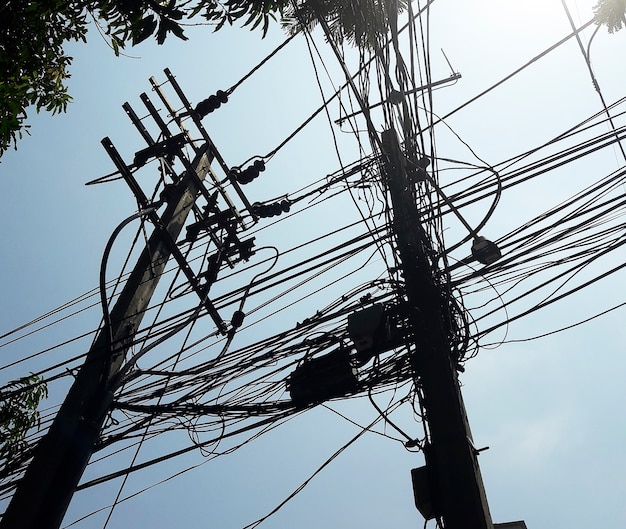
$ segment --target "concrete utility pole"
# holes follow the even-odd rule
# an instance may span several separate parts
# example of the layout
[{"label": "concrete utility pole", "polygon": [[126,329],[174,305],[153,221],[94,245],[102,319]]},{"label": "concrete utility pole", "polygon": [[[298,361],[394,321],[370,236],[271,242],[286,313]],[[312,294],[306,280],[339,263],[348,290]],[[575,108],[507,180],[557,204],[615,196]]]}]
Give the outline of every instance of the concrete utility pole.
[{"label": "concrete utility pole", "polygon": [[446,314],[448,307],[441,286],[435,283],[433,265],[429,259],[431,244],[421,224],[411,183],[407,179],[403,154],[395,130],[387,130],[382,135],[386,174],[393,208],[393,227],[406,286],[406,293],[411,313],[411,324],[415,348],[412,358],[412,364],[423,393],[423,400],[430,437],[425,450],[428,501],[431,507],[431,515],[442,518],[446,529],[493,529],[492,522],[465,409],[453,360]]},{"label": "concrete utility pole", "polygon": [[0,529],[59,529],[71,499],[100,435],[101,430],[113,399],[108,383],[117,373],[138,329],[165,266],[173,250],[172,241],[176,241],[199,192],[198,187],[210,170],[211,157],[207,148],[199,150],[189,169],[173,188],[165,210],[160,219],[163,229],[155,229],[110,314],[110,331],[106,326],[101,329],[63,404],[52,425],[37,447],[33,459],[18,486],[0,523]]}]

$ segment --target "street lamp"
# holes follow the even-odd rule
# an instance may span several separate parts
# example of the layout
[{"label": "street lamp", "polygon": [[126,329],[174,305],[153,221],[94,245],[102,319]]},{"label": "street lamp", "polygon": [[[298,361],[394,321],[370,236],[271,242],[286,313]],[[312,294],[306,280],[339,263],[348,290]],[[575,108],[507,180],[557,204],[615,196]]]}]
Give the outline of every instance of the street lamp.
[{"label": "street lamp", "polygon": [[482,264],[488,265],[498,260],[501,256],[501,252],[497,245],[493,242],[488,240],[484,237],[480,236],[475,236],[471,249],[473,257]]},{"label": "street lamp", "polygon": [[458,210],[446,195],[439,187],[435,181],[425,169],[419,170],[420,177],[429,182],[437,193],[468,231],[473,239],[473,243],[471,249],[472,256],[480,263],[486,265],[491,264],[501,258],[501,251],[495,243],[478,234],[467,222]]}]

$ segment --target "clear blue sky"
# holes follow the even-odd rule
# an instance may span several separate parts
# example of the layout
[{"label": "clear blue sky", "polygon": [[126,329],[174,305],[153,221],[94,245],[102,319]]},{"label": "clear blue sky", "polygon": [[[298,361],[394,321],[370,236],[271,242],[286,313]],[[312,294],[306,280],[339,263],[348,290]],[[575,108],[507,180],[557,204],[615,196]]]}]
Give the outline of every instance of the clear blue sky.
[{"label": "clear blue sky", "polygon": [[[192,103],[233,85],[285,38],[277,27],[267,37],[234,27],[214,34],[208,27],[189,28],[189,42],[146,43],[117,59],[94,30],[87,44],[68,48],[74,59],[70,91],[75,99],[64,116],[30,115],[31,134],[20,142],[18,151],[5,153],[0,166],[1,233],[0,288],[1,331],[8,331],[96,287],[102,251],[114,227],[137,208],[124,182],[85,187],[84,183],[114,170],[99,140],[108,135],[128,162],[143,143],[120,107],[126,101],[140,110],[139,93],[150,90],[149,76],[164,80],[163,67],[170,67]],[[575,329],[537,340],[483,347],[460,378],[476,445],[491,447],[479,457],[494,522],[524,519],[530,529],[624,525],[625,428],[621,419],[626,398],[622,386],[625,332],[623,308]],[[107,526],[112,529],[141,524],[159,529],[172,527],[238,529],[268,513],[359,429],[327,409],[320,408],[299,417],[232,454],[220,457],[117,506]],[[602,109],[576,40],[572,40],[446,121],[456,134],[441,124],[435,128],[438,156],[482,165],[459,137],[482,159],[492,165],[545,142]],[[568,34],[571,29],[560,0],[535,0],[519,3],[482,0],[460,5],[437,1],[429,18],[432,80],[451,74],[440,48],[463,79],[434,93],[434,112],[441,117],[489,87]],[[350,447],[277,514],[263,524],[267,529],[337,527],[412,529],[424,523],[413,505],[409,469],[422,464],[421,456],[408,453],[399,442],[370,433]],[[229,103],[203,121],[230,166],[271,150],[322,103],[304,38],[293,42],[233,94]],[[617,148],[609,148],[504,193],[497,211],[482,233],[495,240],[625,164]],[[260,179],[245,190],[253,202],[291,193],[339,168],[327,118],[323,114],[273,159]],[[519,321],[484,338],[483,344],[525,339],[570,325],[624,302],[622,273]],[[601,28],[590,47],[593,69],[607,103],[624,97],[626,29],[611,36]],[[328,201],[324,211],[258,236],[264,243],[289,246],[359,218],[352,201]],[[338,286],[315,293],[323,284],[305,291],[314,297],[249,332],[245,339],[258,339],[287,328],[331,302],[354,285],[377,276],[383,266],[375,260]],[[101,315],[97,306],[69,321],[2,349],[3,365],[63,340],[96,329]],[[196,453],[130,476],[122,498],[204,460]],[[120,480],[76,494],[65,523],[114,502]],[[90,338],[51,352],[43,359],[0,372],[2,383],[86,350]],[[333,406],[363,426],[378,415],[366,398]],[[334,126],[344,165],[360,156],[352,137]],[[335,86],[345,82],[319,31],[314,35]],[[572,280],[572,285],[625,261],[624,249]],[[591,19],[593,0],[567,1],[577,25]],[[404,430],[419,436],[422,428],[406,408],[393,417]],[[116,244],[109,269],[113,278],[131,242],[127,235]],[[444,220],[446,241],[454,243],[463,229],[449,214]],[[478,223],[489,205],[481,202],[462,211],[470,223]],[[105,511],[74,526],[87,529],[104,527]],[[171,446],[154,448],[156,453],[190,444],[183,434]],[[469,309],[494,295],[466,297]],[[333,91],[324,71],[319,71],[326,98]],[[125,463],[103,463],[98,469],[105,473]],[[51,402],[59,399],[64,387],[52,387]],[[356,55],[348,51],[347,62],[354,72]],[[332,119],[338,118],[338,106],[329,106]],[[481,330],[490,326],[488,317],[477,324]],[[461,259],[468,251],[468,245],[454,254]],[[582,34],[587,46],[593,26]],[[441,184],[455,172],[440,173]],[[141,184],[151,186],[149,170]],[[527,303],[541,302],[547,291]],[[379,101],[372,86],[371,103]],[[209,321],[198,333],[211,331]]]}]

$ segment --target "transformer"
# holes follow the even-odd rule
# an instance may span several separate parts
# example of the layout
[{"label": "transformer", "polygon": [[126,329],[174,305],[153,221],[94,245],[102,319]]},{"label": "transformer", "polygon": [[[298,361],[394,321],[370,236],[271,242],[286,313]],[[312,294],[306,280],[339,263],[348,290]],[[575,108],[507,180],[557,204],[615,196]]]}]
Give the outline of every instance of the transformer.
[{"label": "transformer", "polygon": [[343,397],[356,393],[358,389],[358,381],[348,349],[340,348],[325,355],[305,360],[297,367],[287,381],[287,386],[292,400],[297,408],[303,408],[313,404],[318,404],[334,398]]}]

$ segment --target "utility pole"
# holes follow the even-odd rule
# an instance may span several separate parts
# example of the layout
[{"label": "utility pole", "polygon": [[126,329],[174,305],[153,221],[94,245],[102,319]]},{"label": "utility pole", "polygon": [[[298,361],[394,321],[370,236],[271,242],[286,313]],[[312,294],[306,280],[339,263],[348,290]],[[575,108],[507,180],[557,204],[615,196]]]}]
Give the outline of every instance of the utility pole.
[{"label": "utility pole", "polygon": [[[137,199],[140,209],[154,225],[154,230],[111,310],[105,310],[104,323],[51,427],[36,447],[33,457],[0,522],[0,529],[59,529],[75,490],[100,438],[101,432],[114,400],[114,393],[126,359],[168,260],[173,257],[220,333],[231,333],[209,299],[209,289],[223,263],[233,266],[232,260],[246,260],[253,252],[253,239],[239,241],[238,233],[247,227],[222,185],[227,179],[252,217],[263,216],[250,205],[238,184],[253,178],[265,167],[250,167],[240,173],[229,170],[199,121],[207,106],[222,104],[215,95],[193,109],[167,69],[167,78],[184,105],[184,112],[178,115],[154,80],[153,87],[183,133],[173,135],[145,93],[140,97],[160,130],[161,141],[155,141],[130,106],[125,103],[124,110],[149,146],[136,153],[132,167],[126,165],[110,140],[105,138],[102,144]],[[410,315],[410,329],[415,346],[411,358],[415,376],[421,387],[429,434],[425,452],[428,495],[432,515],[442,518],[446,529],[493,529],[486,498],[451,352],[447,312],[449,307],[441,285],[435,279],[430,242],[420,222],[415,200],[404,166],[404,157],[394,130],[382,134],[385,171],[393,207],[393,228],[406,285],[406,294]],[[197,222],[187,225],[187,242],[193,243],[201,231],[207,231],[217,251],[208,258],[208,270],[202,274],[195,274],[176,243],[192,210]],[[163,187],[160,197],[153,206],[144,194],[132,173],[155,157],[161,159],[162,177],[167,172],[174,182]],[[345,367],[329,386],[327,380],[319,381],[328,393],[314,393],[315,398],[339,397],[345,389],[344,382],[354,382],[349,391],[358,387],[349,355],[340,349],[328,365],[335,366],[337,358],[345,360]],[[205,141],[198,147],[182,123],[181,115],[191,118]],[[225,180],[218,180],[209,165],[215,159],[227,175]],[[292,397],[300,389],[309,390],[308,386],[292,375],[291,382]],[[312,363],[327,378],[328,358],[323,357]],[[186,168],[178,178],[170,168],[175,156]],[[306,381],[318,371],[301,369],[298,375]],[[196,152],[192,161],[182,150],[189,146]],[[196,203],[200,195],[206,202],[202,212]],[[211,193],[203,183],[208,175],[212,181]],[[159,215],[156,207],[165,205],[165,211]],[[305,394],[304,406],[312,403]],[[218,199],[227,206],[220,210]]]},{"label": "utility pole", "polygon": [[453,359],[446,314],[449,309],[442,288],[434,278],[435,263],[431,262],[431,244],[420,221],[412,185],[407,179],[404,160],[396,132],[389,130],[382,133],[385,169],[393,210],[393,227],[406,287],[406,294],[411,315],[411,329],[415,346],[411,359],[416,378],[421,387],[429,434],[428,444],[424,448],[426,464],[425,470],[427,494],[431,509],[430,516],[443,518],[445,529],[494,529],[477,460],[478,452],[474,447]]},{"label": "utility pole", "polygon": [[[55,529],[60,526],[76,487],[91,456],[113,398],[107,384],[117,371],[111,355],[114,349],[116,358],[123,358],[138,328],[171,252],[163,233],[155,229],[110,314],[111,329],[102,328],[87,355],[86,359],[52,425],[37,447],[33,459],[19,484],[0,523],[0,529]],[[173,196],[161,218],[168,235],[174,240],[178,237],[197,194],[194,181],[187,173],[176,186]],[[191,164],[202,181],[208,172],[210,159],[206,152],[201,152]]]},{"label": "utility pole", "polygon": [[[137,199],[140,210],[154,225],[154,230],[111,310],[105,310],[104,323],[88,353],[54,421],[35,449],[33,457],[0,522],[0,529],[59,529],[73,495],[100,437],[101,431],[112,405],[118,376],[170,256],[174,258],[186,280],[199,297],[201,306],[211,317],[220,333],[226,334],[227,327],[208,297],[209,289],[223,263],[232,266],[232,258],[246,260],[252,253],[253,239],[241,242],[236,234],[245,227],[237,210],[212,171],[210,164],[215,159],[224,167],[224,162],[170,72],[166,69],[168,80],[182,101],[187,115],[193,115],[195,124],[205,141],[199,147],[193,141],[159,86],[155,90],[183,132],[174,136],[145,93],[141,98],[165,139],[159,142],[155,141],[128,103],[122,107],[149,146],[135,154],[134,169],[140,168],[151,158],[159,158],[174,182],[163,186],[159,200],[153,205],[144,194],[134,177],[130,166],[126,165],[109,138],[102,139],[102,144]],[[199,275],[194,273],[178,246],[177,241],[191,211],[199,221],[194,232],[194,241],[200,231],[207,231],[217,250],[209,259],[210,271]],[[178,177],[170,167],[175,156],[180,160],[186,169]],[[230,182],[247,208],[248,203],[236,182]],[[191,145],[195,156],[190,160],[182,149],[186,145]],[[196,202],[201,195],[207,201],[201,213]],[[213,190],[210,194],[204,182],[208,175]],[[160,216],[155,209],[164,205],[164,211]],[[227,205],[220,211],[218,199]]]}]

